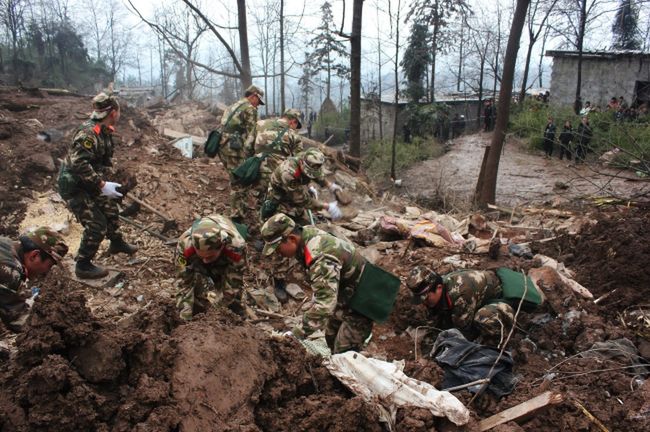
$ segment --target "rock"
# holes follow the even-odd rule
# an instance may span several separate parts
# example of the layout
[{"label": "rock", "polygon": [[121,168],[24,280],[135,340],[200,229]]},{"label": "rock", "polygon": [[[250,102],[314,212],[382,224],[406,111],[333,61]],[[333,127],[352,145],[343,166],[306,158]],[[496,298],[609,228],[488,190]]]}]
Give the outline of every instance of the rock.
[{"label": "rock", "polygon": [[305,298],[305,294],[301,287],[297,284],[293,283],[288,283],[285,289],[288,294],[293,298],[297,300],[301,300]]},{"label": "rock", "polygon": [[29,157],[29,160],[34,168],[50,173],[57,171],[55,165],[51,155],[48,153],[37,153]]}]

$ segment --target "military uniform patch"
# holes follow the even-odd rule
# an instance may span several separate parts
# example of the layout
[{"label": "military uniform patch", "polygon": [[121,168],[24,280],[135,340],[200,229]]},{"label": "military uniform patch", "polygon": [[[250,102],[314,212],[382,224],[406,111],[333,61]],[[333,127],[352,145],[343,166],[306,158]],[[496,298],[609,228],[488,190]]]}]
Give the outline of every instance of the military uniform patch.
[{"label": "military uniform patch", "polygon": [[187,261],[184,256],[179,256],[177,262],[179,266],[185,266],[187,265]]},{"label": "military uniform patch", "polygon": [[94,142],[91,137],[87,137],[82,143],[83,147],[87,149],[92,149]]}]

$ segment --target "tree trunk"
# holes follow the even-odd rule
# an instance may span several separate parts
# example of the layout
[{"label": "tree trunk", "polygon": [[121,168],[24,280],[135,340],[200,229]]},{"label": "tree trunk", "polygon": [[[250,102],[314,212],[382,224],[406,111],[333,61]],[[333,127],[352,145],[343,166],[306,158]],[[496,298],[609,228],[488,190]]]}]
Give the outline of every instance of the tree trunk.
[{"label": "tree trunk", "polygon": [[484,73],[485,69],[486,55],[481,56],[480,69],[479,79],[478,92],[478,98],[479,102],[477,110],[477,124],[480,131],[481,125],[481,117],[483,106],[483,93]]},{"label": "tree trunk", "polygon": [[578,65],[576,89],[574,105],[574,110],[577,116],[580,112],[582,104],[581,99],[582,64],[583,60],[583,45],[586,22],[586,6],[587,0],[581,0],[581,9],[577,44],[578,54]]},{"label": "tree trunk", "polygon": [[246,7],[245,0],[237,0],[238,14],[238,29],[240,42],[241,60],[242,69],[241,76],[241,84],[244,89],[251,85],[252,83],[250,60],[248,40],[247,29]]},{"label": "tree trunk", "polygon": [[529,72],[530,67],[530,63],[532,55],[532,50],[536,40],[532,38],[532,34],[528,46],[523,75],[521,87],[519,97],[519,102],[521,105],[524,101],[526,95],[527,85],[527,80]]},{"label": "tree trunk", "polygon": [[285,62],[284,55],[285,54],[284,49],[285,38],[284,37],[284,0],[280,0],[280,62],[280,112],[283,114],[286,108],[285,97],[285,71],[284,66]]},{"label": "tree trunk", "polygon": [[460,42],[459,51],[459,58],[457,78],[457,92],[461,91],[461,80],[463,60],[464,37],[464,26],[465,22],[464,17],[461,26]]},{"label": "tree trunk", "polygon": [[361,93],[360,89],[361,83],[361,44],[362,16],[363,0],[354,0],[353,9],[352,30],[350,35],[351,51],[351,57],[350,106],[350,154],[355,157],[360,157],[360,143],[361,139],[360,122],[360,99]]},{"label": "tree trunk", "polygon": [[432,58],[430,83],[430,101],[431,103],[435,102],[435,80],[437,49],[437,43],[438,29],[437,24],[434,26],[432,42]]},{"label": "tree trunk", "polygon": [[538,66],[539,86],[541,89],[543,86],[543,61],[545,49],[546,44],[548,39],[550,28],[551,27],[547,26],[544,31],[544,35],[542,40],[542,44],[539,62]]},{"label": "tree trunk", "polygon": [[479,177],[475,194],[477,205],[482,208],[486,208],[488,204],[495,202],[497,177],[500,157],[509,118],[509,111],[511,100],[514,74],[518,50],[521,36],[526,17],[526,12],[531,0],[517,0],[506,51],[499,98],[496,126],[489,149],[484,156],[485,164],[485,172]]},{"label": "tree trunk", "polygon": [[397,14],[395,22],[396,27],[395,48],[394,73],[394,83],[395,87],[394,104],[394,117],[391,152],[391,179],[396,180],[396,155],[397,133],[399,106],[399,72],[398,68],[399,62],[399,24],[400,18],[401,0],[398,0],[397,9]]}]

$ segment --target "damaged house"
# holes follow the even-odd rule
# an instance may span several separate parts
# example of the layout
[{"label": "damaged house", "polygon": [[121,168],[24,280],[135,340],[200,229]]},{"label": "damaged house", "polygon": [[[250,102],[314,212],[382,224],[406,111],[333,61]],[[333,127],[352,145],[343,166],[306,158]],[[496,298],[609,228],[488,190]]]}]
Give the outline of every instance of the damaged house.
[{"label": "damaged house", "polygon": [[[583,102],[590,101],[593,106],[605,107],[610,98],[623,96],[625,100],[633,106],[637,106],[650,101],[650,54],[639,51],[596,51],[582,53],[582,73],[581,98]],[[569,51],[551,50],[546,52],[546,56],[553,57],[553,62],[551,88],[551,102],[555,105],[572,105],[575,99],[579,55],[578,51]]]}]

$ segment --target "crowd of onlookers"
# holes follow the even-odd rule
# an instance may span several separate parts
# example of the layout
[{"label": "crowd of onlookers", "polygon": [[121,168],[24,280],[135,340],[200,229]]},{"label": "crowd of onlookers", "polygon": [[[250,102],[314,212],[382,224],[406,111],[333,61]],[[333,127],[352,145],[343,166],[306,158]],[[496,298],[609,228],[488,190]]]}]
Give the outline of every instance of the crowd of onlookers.
[{"label": "crowd of onlookers", "polygon": [[620,98],[612,97],[603,110],[600,105],[592,105],[590,101],[586,101],[579,114],[583,116],[596,112],[607,112],[611,113],[616,121],[645,122],[648,120],[648,103],[646,102],[633,106],[628,105],[623,96],[618,97]]}]

